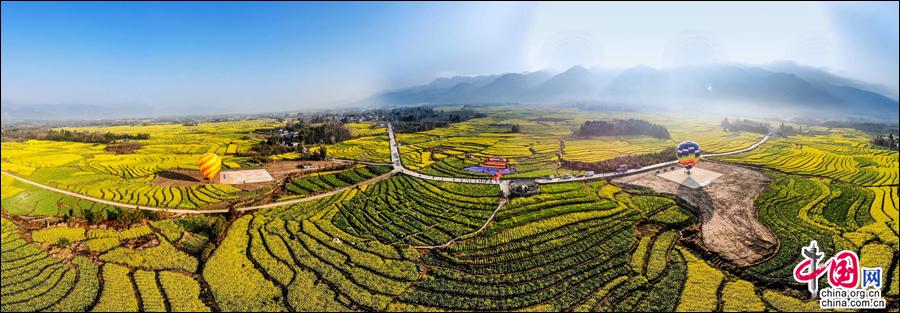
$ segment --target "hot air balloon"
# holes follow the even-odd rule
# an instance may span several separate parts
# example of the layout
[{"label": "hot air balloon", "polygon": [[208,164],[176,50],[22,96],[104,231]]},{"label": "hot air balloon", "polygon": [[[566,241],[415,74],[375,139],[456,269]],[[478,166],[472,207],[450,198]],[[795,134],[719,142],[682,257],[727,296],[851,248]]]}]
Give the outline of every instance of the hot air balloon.
[{"label": "hot air balloon", "polygon": [[203,155],[199,159],[199,167],[202,174],[207,180],[211,180],[220,170],[222,165],[222,162],[219,156],[213,153],[208,153]]},{"label": "hot air balloon", "polygon": [[688,176],[690,173],[690,169],[699,162],[701,155],[701,150],[699,145],[691,141],[684,141],[677,146],[676,151],[676,155],[679,164],[687,170]]}]

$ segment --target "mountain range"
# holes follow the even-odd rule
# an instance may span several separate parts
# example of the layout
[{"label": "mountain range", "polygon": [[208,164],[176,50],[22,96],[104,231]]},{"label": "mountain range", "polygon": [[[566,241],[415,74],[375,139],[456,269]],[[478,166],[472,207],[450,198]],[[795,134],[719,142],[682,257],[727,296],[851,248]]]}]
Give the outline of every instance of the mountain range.
[{"label": "mountain range", "polygon": [[733,111],[743,108],[750,112],[770,111],[777,114],[788,113],[796,116],[826,118],[855,118],[898,121],[898,104],[896,91],[886,87],[839,76],[824,69],[805,66],[787,60],[762,65],[720,64],[676,68],[658,69],[647,66],[639,66],[623,69],[573,67],[557,74],[547,70],[533,72],[439,78],[428,84],[384,92],[364,101],[370,104],[385,105],[515,103],[530,104],[558,104],[587,103],[600,106],[609,105],[642,109]]}]

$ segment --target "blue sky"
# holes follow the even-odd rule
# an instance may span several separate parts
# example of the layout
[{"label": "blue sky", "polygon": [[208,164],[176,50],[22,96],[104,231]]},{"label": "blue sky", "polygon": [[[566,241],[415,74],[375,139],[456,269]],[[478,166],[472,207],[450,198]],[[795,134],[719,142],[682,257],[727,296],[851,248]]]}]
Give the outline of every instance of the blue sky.
[{"label": "blue sky", "polygon": [[378,91],[425,83],[436,77],[563,68],[576,64],[590,66],[627,67],[643,64],[659,67],[705,62],[725,61],[756,64],[785,59],[827,68],[838,74],[898,88],[898,3],[595,3],[191,3],[2,3],[2,101],[20,104],[75,103],[112,106],[143,105],[202,113],[227,113],[326,108],[358,100]]}]

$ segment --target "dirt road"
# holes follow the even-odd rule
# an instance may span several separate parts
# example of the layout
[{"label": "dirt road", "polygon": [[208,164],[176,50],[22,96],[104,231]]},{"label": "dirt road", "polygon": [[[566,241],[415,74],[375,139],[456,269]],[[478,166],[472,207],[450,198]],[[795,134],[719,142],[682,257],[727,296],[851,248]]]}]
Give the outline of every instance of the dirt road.
[{"label": "dirt road", "polygon": [[614,179],[613,183],[638,185],[651,188],[657,192],[674,194],[700,210],[702,243],[706,248],[741,267],[751,265],[764,259],[776,251],[778,244],[778,239],[770,230],[757,219],[754,203],[758,196],[764,191],[770,180],[763,174],[743,167],[715,162],[704,162],[697,167],[725,174],[703,188],[692,189],[656,176],[656,172],[651,172]]}]

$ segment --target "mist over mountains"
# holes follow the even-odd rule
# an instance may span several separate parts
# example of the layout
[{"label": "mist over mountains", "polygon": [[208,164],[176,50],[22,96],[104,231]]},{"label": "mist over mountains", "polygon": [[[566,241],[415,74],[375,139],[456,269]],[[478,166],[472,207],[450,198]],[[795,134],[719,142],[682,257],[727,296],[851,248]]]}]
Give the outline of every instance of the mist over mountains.
[{"label": "mist over mountains", "polygon": [[712,112],[725,112],[799,116],[832,119],[869,119],[887,121],[898,121],[898,104],[896,91],[887,87],[842,77],[823,70],[786,61],[780,61],[762,65],[720,64],[664,69],[658,69],[647,66],[637,66],[625,69],[589,68],[576,66],[560,73],[545,71],[445,78],[438,78],[428,84],[386,92],[364,101],[371,104],[386,105],[510,103],[535,104],[593,104],[599,107],[607,106],[626,107],[638,110],[706,110]]},{"label": "mist over mountains", "polygon": [[[660,69],[644,66],[621,69],[576,66],[561,72],[546,70],[532,72],[438,78],[427,84],[384,92],[352,104],[346,108],[419,105],[424,104],[469,104],[518,103],[522,105],[574,105],[601,110],[609,108],[657,112],[686,111],[792,118],[797,117],[836,120],[863,120],[893,122],[900,121],[896,89],[843,77],[819,68],[805,66],[789,61],[780,61],[761,65],[722,64]],[[140,103],[116,105],[70,104],[21,104],[3,100],[2,120],[83,120],[242,113],[234,111],[226,112],[216,104],[200,107],[171,107]],[[256,114],[269,112],[242,112]]]}]

